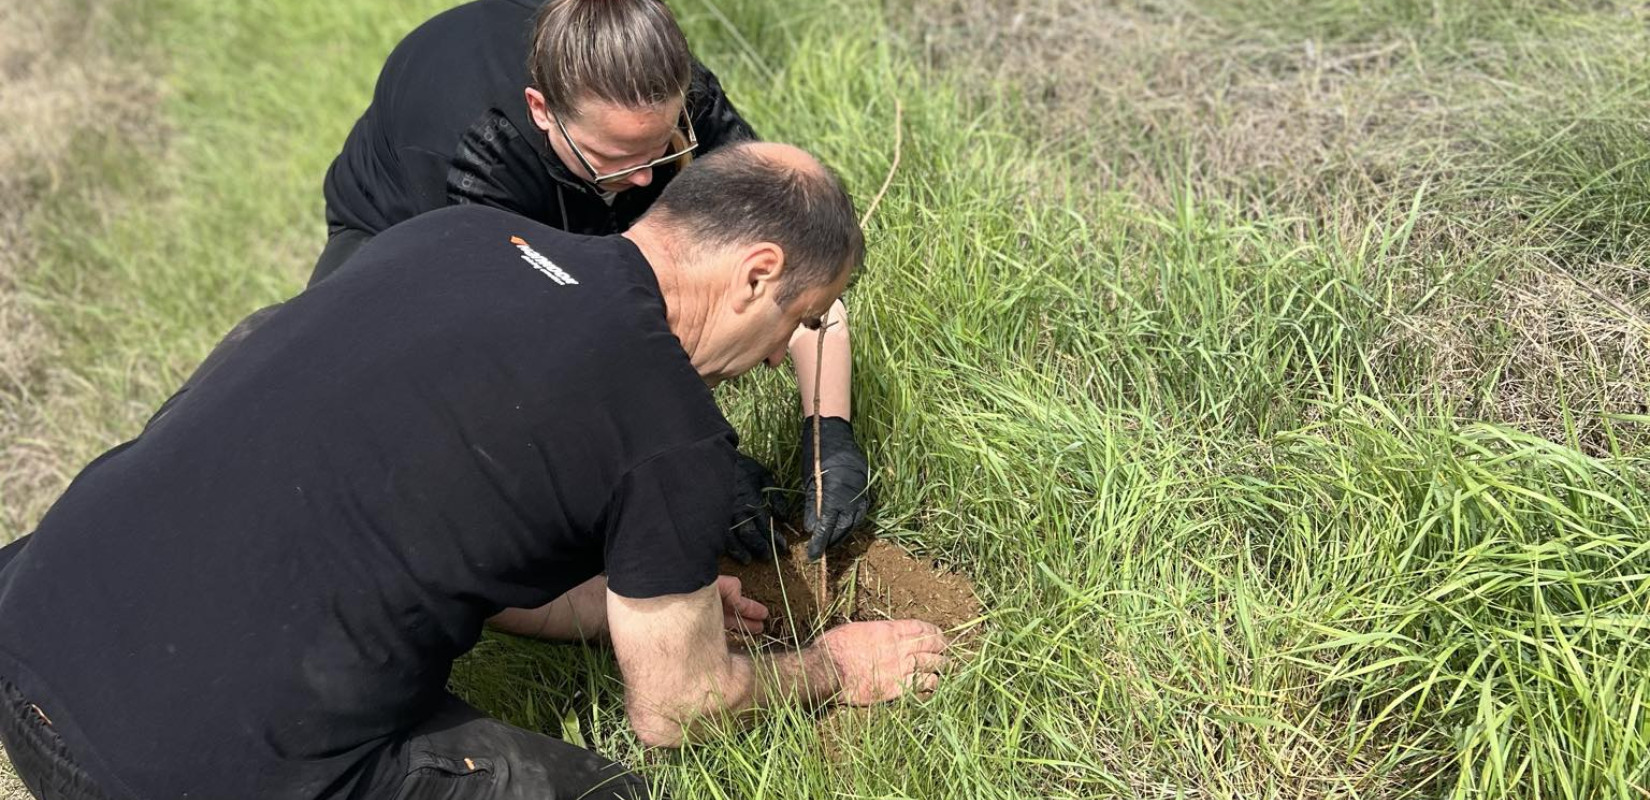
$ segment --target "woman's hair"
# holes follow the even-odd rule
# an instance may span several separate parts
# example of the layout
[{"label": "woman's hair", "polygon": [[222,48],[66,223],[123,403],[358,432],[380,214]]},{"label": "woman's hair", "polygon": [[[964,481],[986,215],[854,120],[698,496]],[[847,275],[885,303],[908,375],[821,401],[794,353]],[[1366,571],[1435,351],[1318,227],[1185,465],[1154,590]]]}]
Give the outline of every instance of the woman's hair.
[{"label": "woman's hair", "polygon": [[627,107],[651,107],[686,94],[691,80],[691,55],[686,39],[667,6],[660,0],[548,0],[537,14],[528,71],[535,86],[544,95],[550,111],[560,117],[575,119],[580,101],[593,98]]}]

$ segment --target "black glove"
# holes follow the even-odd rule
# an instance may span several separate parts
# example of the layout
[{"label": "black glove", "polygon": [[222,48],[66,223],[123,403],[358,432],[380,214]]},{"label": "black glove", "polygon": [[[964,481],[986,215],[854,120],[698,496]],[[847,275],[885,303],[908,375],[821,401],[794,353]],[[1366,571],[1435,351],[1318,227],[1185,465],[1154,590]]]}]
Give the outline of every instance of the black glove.
[{"label": "black glove", "polygon": [[826,417],[820,420],[820,464],[823,487],[823,503],[815,499],[821,490],[815,481],[814,442],[814,424],[812,416],[803,422],[802,464],[804,493],[803,526],[809,536],[808,557],[817,560],[828,548],[841,542],[866,516],[869,506],[867,462],[853,435],[851,423],[839,417]]},{"label": "black glove", "polygon": [[754,559],[769,559],[775,545],[782,549],[788,545],[773,521],[777,507],[771,499],[777,487],[773,474],[761,463],[742,453],[737,453],[734,483],[734,512],[730,528],[726,536],[724,548],[726,554],[744,564],[749,564]]}]

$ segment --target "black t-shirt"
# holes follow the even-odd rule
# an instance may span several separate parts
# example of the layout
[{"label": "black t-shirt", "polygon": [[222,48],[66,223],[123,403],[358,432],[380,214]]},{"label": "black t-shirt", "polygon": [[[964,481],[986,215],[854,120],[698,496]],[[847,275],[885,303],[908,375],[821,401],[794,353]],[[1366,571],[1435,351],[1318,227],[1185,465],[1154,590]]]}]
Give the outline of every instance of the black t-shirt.
[{"label": "black t-shirt", "polygon": [[[477,0],[439,14],[409,34],[394,50],[381,70],[370,107],[357,122],[327,174],[324,189],[330,223],[374,233],[424,212],[454,204],[474,203],[502,208],[575,233],[605,234],[623,231],[649,207],[676,172],[674,165],[656,168],[652,184],[618,193],[609,205],[589,184],[575,177],[549,147],[546,135],[531,121],[523,90],[531,85],[528,64],[535,3],[518,0]],[[701,155],[731,141],[756,138],[752,129],[736,112],[713,73],[695,61],[687,100]]]},{"label": "black t-shirt", "polygon": [[118,797],[296,798],[349,790],[374,765],[387,737],[421,719],[443,692],[452,660],[473,646],[487,617],[507,607],[537,607],[605,569],[613,591],[631,598],[690,592],[712,583],[730,509],[735,437],[666,321],[663,299],[649,264],[628,239],[573,236],[494,209],[459,207],[427,214],[381,234],[332,278],[291,300],[141,436],[93,462],[80,474],[0,577],[0,672],[48,712],[77,759]]}]

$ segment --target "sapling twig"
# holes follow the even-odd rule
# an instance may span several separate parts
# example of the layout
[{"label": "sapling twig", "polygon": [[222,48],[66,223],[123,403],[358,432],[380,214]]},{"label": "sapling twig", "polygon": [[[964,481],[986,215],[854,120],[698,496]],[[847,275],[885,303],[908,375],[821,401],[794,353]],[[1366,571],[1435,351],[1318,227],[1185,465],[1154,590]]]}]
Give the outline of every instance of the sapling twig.
[{"label": "sapling twig", "polygon": [[[815,492],[815,521],[823,525],[823,476],[821,450],[821,381],[826,324],[817,331],[816,344],[813,404],[813,449]],[[828,606],[830,595],[828,580],[828,556],[822,549],[819,561],[819,576],[816,601],[822,623],[828,622]]]},{"label": "sapling twig", "polygon": [[[828,320],[817,330],[813,402],[813,466],[815,486],[815,519],[823,525],[823,473],[820,443],[821,431],[821,380],[825,339],[825,333],[834,323]],[[902,148],[903,110],[901,101],[895,97],[895,140],[890,167],[881,186],[859,221],[861,229],[866,226],[886,193],[899,166]],[[822,551],[819,559],[818,584],[816,602],[823,622],[827,622],[832,595],[829,579],[827,553]]]}]

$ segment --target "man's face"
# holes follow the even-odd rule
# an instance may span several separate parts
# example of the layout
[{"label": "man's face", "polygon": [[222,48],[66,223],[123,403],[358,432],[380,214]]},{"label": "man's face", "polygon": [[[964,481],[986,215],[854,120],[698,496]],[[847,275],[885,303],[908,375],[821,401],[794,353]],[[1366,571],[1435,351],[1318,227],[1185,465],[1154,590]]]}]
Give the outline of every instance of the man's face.
[{"label": "man's face", "polygon": [[[644,164],[684,150],[683,105],[680,98],[649,107],[628,107],[589,97],[576,105],[576,113],[559,117],[549,110],[539,92],[530,88],[525,91],[532,117],[558,158],[579,178],[591,183],[597,177]],[[646,168],[613,180],[594,184],[602,191],[617,192],[649,185],[653,179],[654,168]]]},{"label": "man's face", "polygon": [[775,300],[780,283],[777,279],[764,285],[762,278],[754,282],[747,278],[744,286],[734,288],[722,304],[701,345],[700,371],[712,385],[737,377],[765,363],[771,367],[780,366],[785,359],[791,337],[800,326],[819,327],[835,302],[846,288],[849,277],[846,270],[836,284],[804,291],[784,308]]}]

